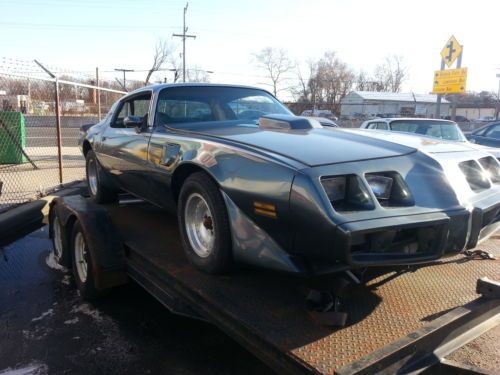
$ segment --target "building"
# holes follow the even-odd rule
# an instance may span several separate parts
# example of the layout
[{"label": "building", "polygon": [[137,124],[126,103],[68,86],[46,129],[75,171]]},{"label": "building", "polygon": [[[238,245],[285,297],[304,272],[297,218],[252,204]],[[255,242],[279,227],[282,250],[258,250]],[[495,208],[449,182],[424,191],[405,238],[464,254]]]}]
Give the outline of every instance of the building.
[{"label": "building", "polygon": [[[356,118],[382,116],[390,116],[388,117],[401,116],[434,117],[436,109],[437,95],[431,94],[400,93],[384,92],[360,91],[352,91],[341,100],[341,116],[351,118]],[[442,97],[440,115],[445,116],[449,115],[450,103]]]}]

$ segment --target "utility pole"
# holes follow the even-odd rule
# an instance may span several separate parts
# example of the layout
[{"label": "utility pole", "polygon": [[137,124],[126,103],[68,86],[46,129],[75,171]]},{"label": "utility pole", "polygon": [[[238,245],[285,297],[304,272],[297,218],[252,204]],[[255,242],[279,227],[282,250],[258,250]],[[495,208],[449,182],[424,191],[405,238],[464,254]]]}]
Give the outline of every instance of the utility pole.
[{"label": "utility pole", "polygon": [[123,87],[126,88],[126,73],[128,72],[132,72],[135,70],[131,69],[116,68],[113,70],[123,72]]},{"label": "utility pole", "polygon": [[183,82],[187,81],[186,80],[186,38],[191,38],[195,39],[197,37],[194,35],[190,35],[186,34],[188,30],[186,26],[186,15],[188,7],[188,3],[187,2],[185,8],[184,6],[183,19],[183,33],[181,34],[173,34],[174,37],[180,37],[182,38],[183,48],[183,54],[182,52],[183,60]]}]

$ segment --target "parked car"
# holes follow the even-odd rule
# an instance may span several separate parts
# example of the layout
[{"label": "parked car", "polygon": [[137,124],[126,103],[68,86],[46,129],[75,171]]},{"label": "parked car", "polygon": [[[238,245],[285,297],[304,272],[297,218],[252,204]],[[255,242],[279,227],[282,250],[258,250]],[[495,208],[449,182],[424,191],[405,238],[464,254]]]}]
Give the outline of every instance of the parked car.
[{"label": "parked car", "polygon": [[456,123],[448,120],[427,119],[421,118],[417,119],[413,118],[390,118],[386,119],[377,119],[364,122],[360,127],[364,129],[379,130],[385,130],[408,133],[440,139],[449,141],[478,143],[473,147],[491,153],[500,161],[500,148],[491,141],[486,145],[487,141],[482,141],[476,142],[471,134],[464,134]]},{"label": "parked car", "polygon": [[372,129],[394,131],[398,132],[413,133],[420,135],[452,141],[466,141],[465,137],[456,123],[448,120],[416,118],[380,118],[372,120],[366,121],[359,127],[365,129]]},{"label": "parked car", "polygon": [[[467,123],[471,121],[467,118],[467,117],[459,115],[456,115],[455,117],[455,121],[458,122],[462,122]],[[447,120],[451,120],[452,118],[452,116],[444,116],[443,119]]]},{"label": "parked car", "polygon": [[470,248],[499,227],[500,185],[500,165],[495,158],[464,143],[443,142],[397,133],[384,132],[383,136],[322,126],[315,121],[295,116],[267,91],[251,87],[202,84],[165,84],[142,88],[126,95],[115,103],[104,120],[86,130],[80,144],[86,159],[86,172],[91,198],[100,203],[117,201],[119,191],[125,191],[176,213],[186,257],[196,266],[205,271],[214,273],[227,271],[235,261],[302,275],[318,275],[369,266],[413,264],[432,260]]},{"label": "parked car", "polygon": [[329,110],[313,109],[315,110],[304,110],[301,114],[301,116],[310,117],[315,117],[326,118],[337,122],[338,118]]},{"label": "parked car", "polygon": [[309,117],[310,119],[318,121],[322,126],[327,127],[338,127],[338,124],[335,122],[327,118],[319,117]]},{"label": "parked car", "polygon": [[494,116],[481,116],[475,121],[479,122],[483,122],[487,123],[492,122],[496,120],[496,117]]},{"label": "parked car", "polygon": [[496,122],[482,127],[466,135],[467,139],[471,142],[477,144],[492,147],[500,148],[500,122]]}]

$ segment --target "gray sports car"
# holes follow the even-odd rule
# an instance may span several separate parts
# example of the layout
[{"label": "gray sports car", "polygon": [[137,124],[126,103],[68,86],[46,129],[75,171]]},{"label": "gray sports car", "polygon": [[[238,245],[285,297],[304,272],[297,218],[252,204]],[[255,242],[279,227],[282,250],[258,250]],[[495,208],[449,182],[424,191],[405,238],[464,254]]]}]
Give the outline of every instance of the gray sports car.
[{"label": "gray sports car", "polygon": [[382,136],[368,132],[352,132],[324,126],[314,120],[295,116],[267,91],[250,87],[201,84],[167,84],[143,88],[127,95],[115,103],[105,119],[84,132],[81,147],[86,159],[88,184],[92,198],[101,203],[116,201],[118,192],[125,191],[177,213],[185,252],[192,263],[205,271],[214,273],[227,271],[233,262],[241,262],[293,273],[315,275],[368,266],[409,264],[430,261],[474,246],[498,228],[500,216],[500,164],[492,155],[463,144],[392,133]]}]

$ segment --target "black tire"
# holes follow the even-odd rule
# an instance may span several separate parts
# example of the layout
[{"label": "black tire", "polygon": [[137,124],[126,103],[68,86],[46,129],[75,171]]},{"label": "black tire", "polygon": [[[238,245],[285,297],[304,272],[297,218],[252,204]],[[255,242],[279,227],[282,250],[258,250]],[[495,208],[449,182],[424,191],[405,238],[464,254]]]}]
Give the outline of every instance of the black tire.
[{"label": "black tire", "polygon": [[[80,224],[77,220],[72,228],[71,239],[71,250],[72,266],[75,283],[81,295],[85,299],[94,299],[106,294],[107,290],[101,290],[96,288],[93,259],[92,255],[88,247],[87,240]],[[79,261],[80,257],[77,253],[77,242],[79,240],[83,240],[86,250],[84,256],[86,264],[86,277],[83,279],[80,274],[76,263]],[[81,236],[82,237],[78,240],[77,236]]]},{"label": "black tire", "polygon": [[[188,258],[191,263],[201,270],[208,273],[217,274],[228,272],[232,265],[232,246],[230,229],[228,215],[224,200],[217,186],[209,175],[203,172],[196,172],[187,178],[181,188],[178,203],[178,218],[183,247]],[[210,224],[213,229],[211,232],[214,236],[213,245],[208,255],[203,257],[198,254],[193,247],[189,238],[186,226],[186,205],[191,196],[198,195],[202,197],[207,204],[211,213]],[[203,221],[202,225],[206,225]]]},{"label": "black tire", "polygon": [[54,256],[56,261],[61,265],[67,268],[72,268],[70,250],[68,241],[68,237],[66,233],[65,228],[61,223],[55,210],[50,219],[50,226],[53,248]]},{"label": "black tire", "polygon": [[[118,192],[112,185],[105,176],[101,166],[93,150],[89,150],[86,155],[86,174],[88,189],[90,196],[95,202],[100,203],[113,203],[118,201]],[[94,173],[96,182],[94,189],[91,186],[89,174]]]}]

